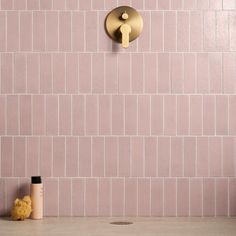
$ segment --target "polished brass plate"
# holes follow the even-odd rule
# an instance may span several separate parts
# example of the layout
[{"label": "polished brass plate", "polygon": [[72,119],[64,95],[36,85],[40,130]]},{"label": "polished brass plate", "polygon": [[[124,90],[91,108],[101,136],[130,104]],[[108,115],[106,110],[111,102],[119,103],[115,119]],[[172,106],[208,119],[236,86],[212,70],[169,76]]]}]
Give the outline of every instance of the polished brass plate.
[{"label": "polished brass plate", "polygon": [[[137,38],[140,34],[142,32],[143,26],[143,20],[140,14],[134,9],[128,6],[122,6],[114,9],[107,15],[105,23],[105,26],[107,34],[115,41],[121,43],[122,37],[120,30],[121,25],[125,24],[129,24],[131,27],[131,32],[129,35],[129,40],[130,42]],[[121,16],[125,11],[128,15],[128,19],[124,20]]]}]

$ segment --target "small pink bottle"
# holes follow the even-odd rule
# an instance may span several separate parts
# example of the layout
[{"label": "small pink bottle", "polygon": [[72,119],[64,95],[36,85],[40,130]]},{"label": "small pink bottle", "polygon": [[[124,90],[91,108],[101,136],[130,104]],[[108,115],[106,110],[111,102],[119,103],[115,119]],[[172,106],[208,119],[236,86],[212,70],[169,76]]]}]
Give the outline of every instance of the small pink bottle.
[{"label": "small pink bottle", "polygon": [[41,176],[32,176],[31,179],[31,195],[32,207],[32,211],[31,218],[34,219],[42,219],[43,217],[43,186],[41,178]]}]

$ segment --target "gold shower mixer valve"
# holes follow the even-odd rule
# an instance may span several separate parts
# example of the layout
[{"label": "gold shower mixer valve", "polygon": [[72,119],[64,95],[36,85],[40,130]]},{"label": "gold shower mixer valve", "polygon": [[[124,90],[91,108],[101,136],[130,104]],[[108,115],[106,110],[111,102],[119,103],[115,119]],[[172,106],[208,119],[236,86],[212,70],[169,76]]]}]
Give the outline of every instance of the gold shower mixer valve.
[{"label": "gold shower mixer valve", "polygon": [[123,48],[128,48],[129,46],[129,42],[130,42],[137,38],[140,34],[142,30],[143,26],[143,21],[141,15],[134,9],[128,6],[123,6],[116,8],[113,10],[107,15],[105,25],[108,36],[112,38],[115,42],[121,43]]}]

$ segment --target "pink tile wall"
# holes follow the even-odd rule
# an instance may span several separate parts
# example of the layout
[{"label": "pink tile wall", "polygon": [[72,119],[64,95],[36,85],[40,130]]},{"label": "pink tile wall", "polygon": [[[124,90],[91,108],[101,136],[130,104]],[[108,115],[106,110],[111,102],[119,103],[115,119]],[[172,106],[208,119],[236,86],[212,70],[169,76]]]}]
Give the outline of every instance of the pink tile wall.
[{"label": "pink tile wall", "polygon": [[[98,0],[94,1],[76,0],[34,0],[16,1],[0,0],[0,203],[0,215],[8,215],[14,198],[29,191],[27,186],[31,175],[42,175],[44,179],[45,203],[45,216],[236,216],[236,121],[236,13],[236,2],[229,0],[170,0],[134,1]],[[112,8],[124,4],[133,6],[139,10],[144,20],[144,29],[142,35],[125,50],[108,38],[103,28],[106,15]]]}]

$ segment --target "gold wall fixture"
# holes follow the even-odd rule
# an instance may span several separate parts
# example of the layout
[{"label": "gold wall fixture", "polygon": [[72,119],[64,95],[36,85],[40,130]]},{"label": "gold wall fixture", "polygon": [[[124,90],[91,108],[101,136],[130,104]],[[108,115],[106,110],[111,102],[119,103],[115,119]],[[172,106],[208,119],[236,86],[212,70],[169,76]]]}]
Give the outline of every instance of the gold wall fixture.
[{"label": "gold wall fixture", "polygon": [[127,48],[128,48],[130,42],[136,39],[140,34],[142,30],[143,26],[143,20],[141,16],[135,9],[128,6],[122,6],[114,9],[108,14],[105,21],[105,25],[106,31],[109,37],[115,41],[115,42],[122,43],[122,47]]}]

